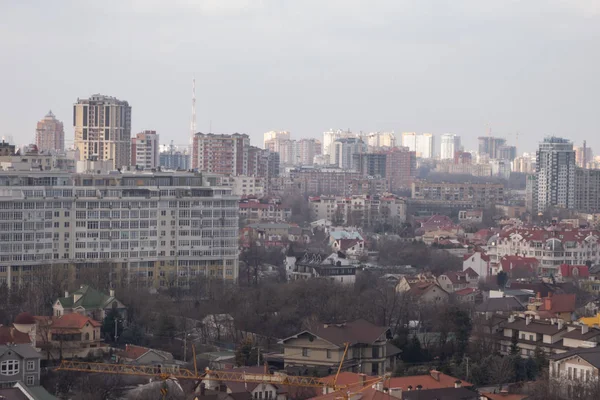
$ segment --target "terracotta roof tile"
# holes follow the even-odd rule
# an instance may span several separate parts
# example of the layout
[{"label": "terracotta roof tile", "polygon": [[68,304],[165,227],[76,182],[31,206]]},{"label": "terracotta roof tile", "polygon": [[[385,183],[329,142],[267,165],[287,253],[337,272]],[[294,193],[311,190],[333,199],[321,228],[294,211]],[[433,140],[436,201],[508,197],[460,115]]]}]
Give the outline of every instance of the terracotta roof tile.
[{"label": "terracotta roof tile", "polygon": [[53,321],[51,327],[53,329],[79,329],[83,328],[88,321],[93,327],[100,327],[101,323],[81,314],[77,313],[69,313],[71,314],[66,314]]},{"label": "terracotta roof tile", "polygon": [[11,326],[0,326],[0,345],[4,345],[8,343],[23,344],[27,344],[31,343],[29,335],[25,333],[20,332],[15,328]]},{"label": "terracotta roof tile", "polygon": [[[447,375],[438,371],[431,371],[431,373],[427,375],[421,375],[402,377],[397,377],[389,379],[384,382],[385,387],[390,388],[402,388],[403,390],[407,390],[408,386],[412,386],[413,390],[416,386],[421,385],[423,390],[430,389],[450,388],[454,388],[457,378]],[[461,381],[462,386],[465,387],[472,386],[471,382]]]}]

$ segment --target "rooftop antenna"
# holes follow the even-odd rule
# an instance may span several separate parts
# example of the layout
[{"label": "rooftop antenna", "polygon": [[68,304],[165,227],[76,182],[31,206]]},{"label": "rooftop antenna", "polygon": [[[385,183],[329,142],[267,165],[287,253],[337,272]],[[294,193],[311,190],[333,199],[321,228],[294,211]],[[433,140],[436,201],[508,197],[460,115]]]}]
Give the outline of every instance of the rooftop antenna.
[{"label": "rooftop antenna", "polygon": [[196,132],[196,93],[195,78],[193,78],[192,87],[192,111],[190,127],[190,153],[191,153],[193,145],[193,139]]}]

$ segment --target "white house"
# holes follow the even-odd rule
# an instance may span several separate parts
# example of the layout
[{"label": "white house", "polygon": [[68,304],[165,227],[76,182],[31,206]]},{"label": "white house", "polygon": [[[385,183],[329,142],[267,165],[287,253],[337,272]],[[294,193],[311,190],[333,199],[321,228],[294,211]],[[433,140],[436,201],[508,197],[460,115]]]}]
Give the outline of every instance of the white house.
[{"label": "white house", "polygon": [[490,257],[485,253],[480,251],[476,251],[476,252],[469,254],[464,255],[463,260],[463,272],[470,268],[478,274],[480,279],[485,279],[489,275],[491,275],[490,268]]}]

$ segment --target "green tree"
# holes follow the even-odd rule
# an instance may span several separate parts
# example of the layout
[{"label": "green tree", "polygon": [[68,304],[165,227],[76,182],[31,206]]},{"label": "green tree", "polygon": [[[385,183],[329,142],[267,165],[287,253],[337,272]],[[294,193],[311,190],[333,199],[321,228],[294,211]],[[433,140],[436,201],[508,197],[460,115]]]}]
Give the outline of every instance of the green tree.
[{"label": "green tree", "polygon": [[172,317],[168,314],[164,313],[166,314],[161,314],[160,318],[158,322],[157,332],[156,334],[158,337],[169,338],[171,339],[175,337],[176,331],[176,327]]},{"label": "green tree", "polygon": [[518,346],[518,339],[516,335],[514,333],[511,339],[511,340],[510,352],[509,350],[509,352],[511,356],[518,356],[520,352],[520,350]]},{"label": "green tree", "polygon": [[501,271],[497,274],[497,278],[496,276],[498,286],[503,289],[506,285],[508,281],[508,276],[505,271]]},{"label": "green tree", "polygon": [[413,363],[420,362],[424,360],[424,354],[419,338],[414,334],[405,348],[402,354],[402,358],[404,362],[409,363]]},{"label": "green tree", "polygon": [[548,366],[548,360],[546,355],[544,351],[538,346],[536,346],[533,357],[537,368],[538,374],[545,370]]},{"label": "green tree", "polygon": [[103,337],[107,340],[113,342],[115,341],[115,330],[118,337],[123,331],[123,321],[120,317],[120,315],[117,310],[111,309],[104,319],[101,329]]},{"label": "green tree", "polygon": [[258,355],[258,349],[250,338],[246,336],[239,344],[236,350],[235,355],[235,361],[237,366],[250,366],[259,364]]}]

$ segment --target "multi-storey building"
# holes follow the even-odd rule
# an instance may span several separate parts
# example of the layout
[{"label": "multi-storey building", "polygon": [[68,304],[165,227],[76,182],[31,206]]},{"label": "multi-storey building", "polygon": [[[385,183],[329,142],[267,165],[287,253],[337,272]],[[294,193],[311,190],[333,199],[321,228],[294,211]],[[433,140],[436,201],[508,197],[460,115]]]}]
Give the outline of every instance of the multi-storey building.
[{"label": "multi-storey building", "polygon": [[409,189],[416,172],[416,155],[414,151],[410,151],[404,147],[397,147],[385,152],[386,158],[386,164],[385,171],[389,186],[388,189],[391,192],[395,192],[402,189]]},{"label": "multi-storey building", "polygon": [[336,130],[332,129],[323,133],[322,150],[322,154],[330,156],[333,154],[333,145],[335,141],[339,139],[352,138],[358,137],[350,131]]},{"label": "multi-storey building", "polygon": [[185,152],[180,151],[171,143],[168,148],[160,152],[159,157],[159,165],[168,169],[177,170],[189,170],[191,166],[190,165],[190,155]]},{"label": "multi-storey building", "polygon": [[367,146],[361,139],[353,138],[347,138],[345,139],[338,139],[333,144],[333,151],[331,159],[331,163],[342,169],[353,169],[353,156],[356,154],[367,153]]},{"label": "multi-storey building", "polygon": [[298,163],[301,165],[313,165],[314,161],[314,157],[321,154],[321,142],[316,139],[302,139],[298,141]]},{"label": "multi-storey building", "polygon": [[246,221],[246,224],[262,222],[278,222],[287,221],[292,216],[292,212],[291,208],[283,205],[277,201],[260,201],[256,199],[246,199],[239,202],[239,212],[240,220]]},{"label": "multi-storey building", "polygon": [[486,154],[490,159],[503,158],[499,156],[499,151],[500,147],[505,145],[506,139],[488,136],[478,137],[478,153],[481,155]]},{"label": "multi-storey building", "polygon": [[417,158],[432,158],[434,154],[434,138],[432,134],[428,133],[418,134],[414,132],[403,132],[402,135],[402,146],[409,148],[409,150],[415,152]]},{"label": "multi-storey building", "polygon": [[535,170],[535,159],[529,156],[528,154],[523,154],[525,155],[514,158],[512,162],[512,171],[520,173],[533,174]]},{"label": "multi-storey building", "polygon": [[366,138],[367,144],[371,149],[378,149],[382,147],[387,148],[391,148],[396,146],[396,139],[393,132],[373,132],[368,134]]},{"label": "multi-storey building", "polygon": [[386,177],[386,167],[387,155],[384,153],[359,153],[353,155],[353,170],[357,171],[363,176],[373,176]]},{"label": "multi-storey building", "polygon": [[37,123],[36,134],[36,144],[39,150],[49,152],[51,151],[60,152],[64,151],[64,130],[63,123],[56,118],[52,111],[49,111],[45,117]]},{"label": "multi-storey building", "polygon": [[248,135],[236,133],[232,134],[212,134],[196,133],[193,140],[192,153],[192,168],[212,173],[236,175],[247,175],[248,165],[248,153],[250,142]]},{"label": "multi-storey building", "polygon": [[149,130],[136,134],[137,135],[131,139],[131,165],[143,168],[155,168],[160,165],[159,152],[159,135],[156,134],[156,131],[147,131]]},{"label": "multi-storey building", "polygon": [[588,164],[592,162],[594,158],[593,156],[593,152],[591,148],[587,146],[586,141],[584,141],[584,146],[578,146],[574,148],[575,152],[576,164],[579,167],[584,168],[588,168]]},{"label": "multi-storey building", "polygon": [[286,166],[294,166],[300,164],[299,142],[292,140],[286,140],[276,139],[274,145],[275,151],[279,153],[280,159],[280,164]]},{"label": "multi-storey building", "polygon": [[512,161],[516,158],[517,153],[517,149],[516,146],[504,145],[497,148],[497,157],[495,158]]},{"label": "multi-storey building", "polygon": [[406,203],[401,199],[395,196],[388,194],[382,195],[323,196],[310,197],[309,200],[312,217],[315,219],[324,219],[338,223],[346,224],[351,223],[358,226],[373,225],[379,223],[386,223],[399,225],[406,221]]},{"label": "multi-storey building", "polygon": [[453,159],[456,152],[461,150],[461,139],[459,135],[449,133],[441,134],[440,159],[444,160],[445,159]]},{"label": "multi-storey building", "polygon": [[73,121],[75,133],[75,146],[79,151],[80,160],[96,159],[101,160],[111,160],[114,169],[130,165],[131,151],[131,108],[127,101],[122,101],[112,97],[96,94],[87,99],[79,99],[74,106]]},{"label": "multi-storey building", "polygon": [[572,143],[566,139],[554,137],[549,137],[539,144],[539,148],[536,154],[536,187],[534,191],[534,212],[543,212],[549,207],[575,208],[575,171],[576,167],[575,158],[575,154]]},{"label": "multi-storey building", "polygon": [[467,207],[481,208],[485,208],[504,202],[504,185],[495,183],[436,183],[425,181],[418,181],[412,183],[412,199],[441,203],[446,203],[450,202],[455,205],[463,205]]},{"label": "multi-storey building", "polygon": [[472,154],[468,152],[462,151],[456,151],[454,155],[454,164],[472,164]]},{"label": "multi-storey building", "polygon": [[238,275],[238,197],[231,195],[231,188],[204,186],[201,174],[168,172],[154,173],[125,171],[120,174],[69,174],[61,172],[31,172],[0,172],[0,283],[11,285],[48,278],[48,274],[65,268],[77,278],[82,271],[102,267],[110,268],[112,284],[143,285],[160,287],[188,285],[198,275],[235,281]]},{"label": "multi-storey building", "polygon": [[590,169],[576,168],[575,177],[575,208],[579,211],[594,213],[598,212],[600,209],[600,170],[596,169]]},{"label": "multi-storey building", "polygon": [[488,242],[488,253],[491,264],[498,265],[503,257],[507,255],[517,255],[536,258],[539,262],[539,272],[544,276],[556,275],[561,264],[578,265],[583,265],[590,262],[597,265],[600,261],[600,250],[598,243],[600,232],[593,230],[558,228],[550,230],[539,227],[532,228],[516,228],[504,231],[492,237]]},{"label": "multi-storey building", "polygon": [[263,138],[264,136],[263,144],[264,149],[267,149],[271,151],[278,151],[275,147],[275,140],[290,140],[290,132],[286,131],[270,131],[263,134]]}]

